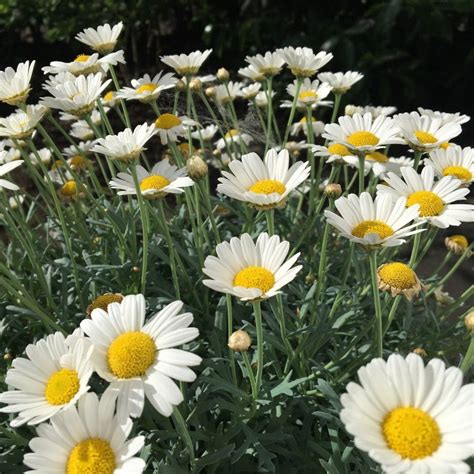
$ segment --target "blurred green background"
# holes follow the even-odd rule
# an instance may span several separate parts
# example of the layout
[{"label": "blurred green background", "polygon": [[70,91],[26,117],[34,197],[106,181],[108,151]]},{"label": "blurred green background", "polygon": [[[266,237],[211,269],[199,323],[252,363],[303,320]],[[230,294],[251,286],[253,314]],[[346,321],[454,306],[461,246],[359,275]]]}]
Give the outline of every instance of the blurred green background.
[{"label": "blurred green background", "polygon": [[[396,105],[402,112],[421,106],[450,112],[458,110],[471,115],[474,102],[472,88],[474,81],[474,0],[392,0],[388,1],[350,0],[294,0],[290,2],[277,0],[159,0],[113,0],[84,2],[69,0],[0,0],[0,40],[2,45],[1,68],[35,57],[42,66],[53,60],[70,60],[84,50],[80,43],[74,41],[74,35],[85,27],[123,20],[126,26],[122,38],[127,57],[129,75],[161,69],[157,55],[184,52],[211,47],[215,50],[207,65],[209,73],[222,64],[233,71],[244,65],[245,56],[287,45],[303,45],[334,52],[335,58],[325,70],[359,70],[367,76],[354,91],[350,99],[353,103],[381,105]],[[474,133],[473,123],[467,125],[460,144],[468,144]]]}]

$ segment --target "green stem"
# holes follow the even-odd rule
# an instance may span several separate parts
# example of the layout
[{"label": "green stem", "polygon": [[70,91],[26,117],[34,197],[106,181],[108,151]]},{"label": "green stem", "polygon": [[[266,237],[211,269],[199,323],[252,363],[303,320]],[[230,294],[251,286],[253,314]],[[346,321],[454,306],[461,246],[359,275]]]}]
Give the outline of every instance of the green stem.
[{"label": "green stem", "polygon": [[415,149],[414,158],[414,168],[416,171],[418,167],[420,162],[421,157],[423,153],[422,151],[416,151]]},{"label": "green stem", "polygon": [[[124,99],[118,99],[122,109],[123,114],[127,128],[131,128],[131,124],[127,109],[125,103]],[[116,89],[118,92],[120,89],[120,85],[117,78],[114,67],[111,65],[109,65],[109,70]]]},{"label": "green stem", "polygon": [[376,342],[376,357],[383,357],[383,344],[382,313],[380,299],[380,295],[378,287],[377,274],[377,250],[373,249],[374,250],[369,250],[369,256],[371,276],[372,289],[374,302],[375,312],[375,322],[376,332],[375,336]]},{"label": "green stem", "polygon": [[257,383],[251,365],[247,351],[244,351],[241,353],[243,358],[246,369],[249,379],[251,387],[252,396],[254,400],[256,400],[258,395]]},{"label": "green stem", "polygon": [[186,446],[189,453],[190,470],[191,474],[196,472],[196,464],[194,447],[192,439],[189,433],[187,425],[178,407],[175,407],[172,414],[175,426],[183,441]]},{"label": "green stem", "polygon": [[365,154],[361,153],[363,154],[358,154],[359,165],[358,168],[359,184],[358,189],[359,195],[364,191],[365,173]]},{"label": "green stem", "polygon": [[272,103],[272,76],[267,79],[267,86],[265,91],[267,98],[267,130],[266,137],[265,154],[270,147],[273,134],[272,133],[272,115],[271,111]]},{"label": "green stem", "polygon": [[469,370],[472,364],[474,357],[474,333],[471,333],[470,343],[467,350],[462,362],[460,368],[464,374],[466,374],[468,370]]},{"label": "green stem", "polygon": [[257,369],[256,380],[257,392],[259,392],[261,387],[263,370],[263,345],[264,341],[263,336],[263,329],[262,318],[261,305],[260,301],[255,301],[257,302],[253,302],[253,306],[255,318],[255,322],[257,339]]},{"label": "green stem", "polygon": [[[227,316],[227,326],[228,340],[233,332],[233,311],[232,298],[230,294],[226,294]],[[234,384],[237,385],[237,378],[235,362],[235,355],[233,350],[229,348],[229,352],[230,362],[232,377]]]},{"label": "green stem", "polygon": [[298,100],[299,93],[301,86],[302,82],[302,78],[298,77],[296,80],[296,87],[295,94],[294,96],[290,113],[286,127],[284,138],[282,146],[283,148],[286,146],[288,139],[291,127],[294,117],[296,109],[296,105]]},{"label": "green stem", "polygon": [[275,234],[274,225],[274,209],[271,209],[265,212],[265,213],[267,224],[267,230],[269,235],[271,236]]}]

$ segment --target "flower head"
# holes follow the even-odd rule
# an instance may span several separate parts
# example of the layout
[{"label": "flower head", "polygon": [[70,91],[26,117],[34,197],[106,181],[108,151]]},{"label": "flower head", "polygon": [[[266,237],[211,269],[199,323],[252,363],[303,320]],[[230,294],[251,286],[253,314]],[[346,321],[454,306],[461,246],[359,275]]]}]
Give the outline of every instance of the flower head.
[{"label": "flower head", "polygon": [[163,75],[163,72],[160,72],[152,78],[147,74],[138,80],[134,79],[131,81],[132,87],[126,87],[120,90],[117,94],[117,98],[122,98],[128,100],[139,100],[140,102],[147,103],[156,100],[164,89],[165,90],[172,88],[176,85],[177,79],[172,73],[167,73]]},{"label": "flower head", "polygon": [[[462,255],[468,250],[469,246],[469,242],[466,236],[459,234],[455,235],[452,235],[445,238],[444,242],[447,249],[452,252],[456,255]],[[469,250],[469,256],[472,254]]]},{"label": "flower head", "polygon": [[[0,165],[0,177],[10,172],[23,164],[23,160],[17,160],[9,162]],[[5,179],[0,179],[0,189],[4,188],[15,191],[19,190],[19,187],[15,184]],[[0,151],[0,159],[2,154],[6,154],[6,151]]]},{"label": "flower head", "polygon": [[260,74],[266,77],[274,76],[280,72],[282,67],[285,62],[284,60],[278,52],[271,52],[267,51],[264,55],[260,54],[253,56],[247,56],[245,60],[250,66]]},{"label": "flower head", "polygon": [[295,77],[311,77],[320,69],[330,61],[333,57],[332,53],[327,53],[324,51],[315,54],[311,48],[305,47],[287,47],[277,50]]},{"label": "flower head", "polygon": [[5,118],[0,118],[0,137],[7,137],[13,139],[19,140],[31,137],[37,124],[39,123],[47,111],[45,107],[41,105],[28,105],[25,110],[18,109],[7,117]]},{"label": "flower head", "polygon": [[420,115],[425,115],[434,118],[440,118],[443,125],[449,123],[453,122],[457,123],[461,125],[469,121],[470,117],[466,115],[462,114],[458,112],[454,113],[447,113],[438,111],[434,111],[430,109],[426,109],[418,106],[418,111]]},{"label": "flower head", "polygon": [[431,152],[429,158],[424,161],[425,166],[432,166],[435,172],[438,177],[448,176],[452,176],[462,181],[465,185],[469,185],[474,179],[474,149],[470,147],[462,148],[458,146],[451,146],[445,149],[441,148]]},{"label": "flower head", "polygon": [[[315,108],[318,106],[327,106],[332,105],[332,102],[323,100],[330,94],[332,88],[328,83],[322,82],[316,79],[312,80],[306,77],[302,82],[299,89],[297,98],[296,107],[300,110],[304,110],[309,106]],[[298,89],[297,80],[288,85],[286,89],[288,94],[294,98]],[[283,101],[281,107],[292,107],[294,101]]]},{"label": "flower head", "polygon": [[209,49],[202,52],[198,50],[193,52],[189,54],[171,55],[163,56],[160,57],[161,61],[171,67],[175,70],[177,74],[184,75],[194,75],[198,73],[200,68],[204,62],[211,53],[213,49]]},{"label": "flower head", "polygon": [[101,54],[108,54],[114,50],[119,36],[123,27],[123,23],[119,22],[112,27],[108,23],[98,26],[96,29],[92,28],[87,28],[77,34],[75,39],[91,47],[95,51],[99,52]]},{"label": "flower head", "polygon": [[318,74],[318,79],[323,82],[327,83],[332,87],[332,91],[336,94],[342,94],[347,92],[352,86],[363,78],[363,74],[356,72],[348,71],[344,73],[340,72],[334,73],[329,72],[325,72]]},{"label": "flower head", "polygon": [[25,103],[30,91],[30,84],[31,78],[35,64],[35,61],[25,61],[27,62],[18,64],[16,70],[10,67],[6,68],[4,71],[0,71],[0,101],[15,106]]},{"label": "flower head", "polygon": [[401,262],[391,262],[382,265],[378,268],[377,273],[379,289],[389,292],[392,297],[402,294],[409,300],[418,295],[422,287],[421,283],[413,269]]},{"label": "flower head", "polygon": [[185,116],[180,116],[170,113],[162,113],[155,121],[155,134],[158,134],[161,142],[164,146],[170,142],[176,142],[180,136],[181,137],[186,136],[190,127],[196,125],[196,122]]},{"label": "flower head", "polygon": [[222,150],[227,146],[231,146],[234,143],[237,147],[241,144],[248,145],[252,140],[252,136],[246,133],[236,129],[230,129],[223,137],[216,141],[215,145],[216,145],[217,149]]},{"label": "flower head", "polygon": [[373,119],[374,119],[380,116],[389,116],[396,112],[397,108],[393,106],[359,106],[348,104],[345,108],[345,115],[351,116],[357,113],[363,115],[367,113],[371,114]]}]

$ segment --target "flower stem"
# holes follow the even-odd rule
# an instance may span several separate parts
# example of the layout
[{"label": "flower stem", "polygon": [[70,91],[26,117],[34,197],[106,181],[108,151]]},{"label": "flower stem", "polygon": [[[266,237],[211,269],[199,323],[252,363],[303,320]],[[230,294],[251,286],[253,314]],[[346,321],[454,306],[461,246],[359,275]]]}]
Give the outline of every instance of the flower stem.
[{"label": "flower stem", "polygon": [[474,357],[474,332],[472,335],[471,333],[470,343],[467,350],[462,362],[460,368],[465,375],[467,372],[470,368],[472,364]]},{"label": "flower stem", "polygon": [[270,236],[274,235],[275,232],[274,227],[274,209],[271,209],[265,212],[265,213],[267,224],[267,229],[268,233]]},{"label": "flower stem", "polygon": [[263,368],[263,329],[262,318],[261,305],[260,301],[255,301],[257,302],[253,302],[253,306],[255,318],[255,322],[257,339],[257,368],[256,381],[257,393],[259,392],[262,380]]},{"label": "flower stem", "polygon": [[193,442],[188,430],[186,422],[177,406],[173,411],[173,419],[177,430],[185,444],[187,448],[189,455],[190,468],[191,468],[190,472],[192,473],[196,472],[196,464],[194,448]]},{"label": "flower stem", "polygon": [[258,395],[257,383],[256,382],[255,376],[253,372],[247,351],[242,351],[242,355],[251,386],[252,396],[254,400],[256,400]]},{"label": "flower stem", "polygon": [[295,114],[298,97],[302,82],[302,80],[299,76],[296,80],[296,87],[295,94],[293,100],[292,105],[285,132],[284,139],[282,145],[283,149],[285,147],[288,140],[292,122]]},{"label": "flower stem", "polygon": [[[233,332],[233,313],[232,298],[230,294],[226,294],[227,316],[227,328],[228,337],[229,339]],[[229,352],[230,362],[232,377],[234,384],[237,385],[237,379],[235,361],[235,355],[233,350],[229,347]]]},{"label": "flower stem", "polygon": [[358,175],[359,179],[358,183],[359,183],[358,189],[359,195],[364,191],[365,165],[365,155],[366,154],[362,153],[358,155],[359,164],[358,171]]},{"label": "flower stem", "polygon": [[380,295],[378,287],[377,274],[377,250],[373,249],[374,250],[369,250],[369,256],[372,288],[375,312],[375,318],[376,332],[375,336],[376,342],[376,353],[377,357],[383,357],[383,340],[382,317],[382,313],[380,299]]}]

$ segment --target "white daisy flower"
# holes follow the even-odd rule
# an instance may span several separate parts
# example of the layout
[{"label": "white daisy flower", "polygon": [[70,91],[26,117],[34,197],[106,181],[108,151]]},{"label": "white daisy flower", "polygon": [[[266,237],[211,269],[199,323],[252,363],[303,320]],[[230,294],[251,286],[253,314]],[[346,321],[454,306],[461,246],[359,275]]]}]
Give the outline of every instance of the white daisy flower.
[{"label": "white daisy flower", "polygon": [[234,237],[228,242],[224,242],[216,246],[217,257],[209,255],[205,260],[203,272],[212,279],[203,280],[203,284],[216,291],[231,294],[243,301],[252,301],[270,298],[281,292],[281,288],[293,280],[301,269],[302,265],[294,266],[300,254],[296,254],[283,263],[289,252],[290,248],[289,242],[280,240],[280,237],[276,235],[270,236],[266,233],[261,233],[255,243],[249,234],[243,234],[240,238]]},{"label": "white daisy flower", "polygon": [[21,154],[20,150],[15,147],[11,140],[0,140],[0,164],[18,160],[21,158]]},{"label": "white daisy flower", "polygon": [[245,60],[253,69],[257,71],[261,74],[266,77],[274,76],[280,72],[285,62],[284,60],[278,52],[271,52],[267,51],[264,55],[260,54],[253,56],[247,56]]},{"label": "white daisy flower", "polygon": [[26,471],[31,474],[55,473],[82,474],[88,473],[103,474],[107,473],[122,474],[140,474],[144,471],[146,464],[144,460],[138,457],[134,457],[144,446],[144,436],[138,436],[128,440],[134,424],[130,418],[121,418],[114,415],[115,403],[115,398],[113,394],[103,394],[100,399],[95,393],[87,393],[79,402],[77,408],[73,406],[70,410],[58,414],[49,424],[45,423],[37,427],[37,436],[28,443],[32,452],[24,455],[24,464],[33,470]]},{"label": "white daisy flower", "polygon": [[50,164],[52,160],[52,153],[50,149],[46,148],[42,148],[37,150],[37,153],[33,153],[33,152],[29,154],[29,157],[33,165],[38,165],[38,155],[41,162],[46,165]]},{"label": "white daisy flower", "polygon": [[332,89],[335,94],[343,94],[347,92],[354,84],[361,80],[365,76],[358,72],[348,71],[343,73],[341,72],[334,73],[330,72],[325,72],[318,74],[318,79],[330,85]]},{"label": "white daisy flower", "polygon": [[347,163],[346,158],[349,157],[355,157],[347,147],[343,145],[339,144],[335,142],[331,142],[326,146],[318,145],[314,145],[311,147],[315,156],[327,157],[326,161],[329,163],[334,163],[343,164]]},{"label": "white daisy flower", "polygon": [[66,82],[74,81],[76,77],[75,75],[71,73],[66,71],[67,72],[62,72],[57,74],[48,76],[48,77],[42,85],[43,89],[48,90],[51,88],[53,88]]},{"label": "white daisy flower", "polygon": [[160,58],[163,63],[169,66],[175,70],[177,74],[186,76],[187,75],[194,75],[198,73],[200,68],[204,62],[211,53],[213,49],[209,49],[202,52],[198,50],[189,54],[172,55],[162,56]]},{"label": "white daisy flower", "polygon": [[[298,94],[296,105],[298,110],[306,110],[310,105],[313,110],[318,106],[330,106],[334,102],[322,100],[328,96],[332,89],[330,85],[326,83],[321,83],[317,79],[312,81],[308,78],[305,78],[300,87]],[[290,96],[295,97],[297,86],[296,79],[293,83],[288,85],[286,89],[287,92]],[[283,100],[281,106],[283,108],[291,108],[293,105],[293,100]]]},{"label": "white daisy flower", "polygon": [[240,96],[245,99],[248,100],[253,100],[261,90],[261,83],[257,82],[254,82],[247,86],[243,87],[242,88],[240,92]]},{"label": "white daisy flower", "polygon": [[70,134],[73,137],[83,141],[89,141],[95,138],[95,134],[93,130],[89,126],[85,120],[80,120],[74,123],[73,123],[71,127]]},{"label": "white daisy flower", "polygon": [[112,27],[108,23],[98,26],[96,29],[92,28],[87,28],[76,35],[75,39],[89,46],[93,50],[101,54],[107,54],[112,52],[115,48],[119,36],[123,27],[123,23],[119,22]]},{"label": "white daisy flower", "polygon": [[[23,160],[16,160],[14,161],[8,162],[4,164],[0,165],[0,176],[3,176],[20,166],[23,162]],[[0,189],[4,188],[14,191],[20,190],[18,186],[5,179],[0,179]],[[1,157],[2,154],[7,153],[4,151],[0,151],[0,163],[2,162]]]},{"label": "white daisy flower", "polygon": [[160,95],[162,91],[175,87],[177,79],[172,73],[163,74],[162,70],[152,78],[150,75],[146,74],[138,80],[134,79],[131,82],[132,87],[125,87],[119,90],[117,94],[117,98],[122,98],[128,100],[139,100],[140,102],[147,103],[156,100]]},{"label": "white daisy flower", "polygon": [[356,113],[352,117],[346,116],[339,117],[338,123],[325,124],[325,133],[322,134],[323,138],[345,145],[350,150],[354,153],[370,153],[388,144],[403,144],[404,142],[399,135],[399,130],[395,125],[392,119],[385,116],[379,116],[375,120],[369,112],[362,115]]},{"label": "white daisy flower", "polygon": [[301,151],[308,148],[308,143],[307,145],[306,141],[303,140],[298,142],[296,141],[288,141],[285,146],[285,147],[288,151],[290,154],[290,156],[294,156],[295,157],[299,156]]},{"label": "white daisy flower", "polygon": [[246,66],[248,67],[241,68],[238,70],[238,74],[246,78],[256,82],[261,82],[265,80],[265,77],[256,67],[252,66]]},{"label": "white daisy flower", "polygon": [[[306,137],[308,136],[308,132],[307,117],[303,116],[299,121],[292,124],[290,130],[290,135],[296,136],[303,132]],[[320,136],[324,131],[325,125],[323,122],[319,121],[314,117],[312,117],[312,123],[313,135],[316,137]]]},{"label": "white daisy flower", "polygon": [[[389,171],[401,176],[401,167],[414,167],[414,160],[407,157],[398,157],[400,158],[390,157],[379,151],[375,151],[366,155],[365,154],[364,169],[365,176],[372,171],[375,176],[380,177],[385,177]],[[342,159],[352,167],[357,168],[359,167],[359,159],[355,156],[347,156]]]},{"label": "white daisy flower", "polygon": [[4,413],[19,413],[17,418],[11,422],[11,426],[16,427],[27,423],[31,425],[43,422],[59,412],[73,406],[89,389],[88,382],[93,370],[91,362],[92,346],[86,341],[80,338],[70,346],[66,343],[64,335],[57,331],[34,344],[28,345],[25,352],[28,358],[17,358],[13,360],[11,369],[7,371],[5,382],[16,390],[0,393],[0,402],[9,405],[0,409]]},{"label": "white daisy flower", "polygon": [[[254,101],[255,105],[260,108],[267,108],[268,106],[268,93],[265,91],[261,91],[255,96]],[[272,100],[276,93],[277,92],[273,91],[271,93]],[[249,105],[253,103],[249,102]]]},{"label": "white daisy flower", "polygon": [[22,139],[30,137],[33,133],[36,126],[41,120],[47,111],[45,107],[41,105],[27,105],[25,110],[18,109],[7,117],[5,118],[0,118],[0,137],[8,137],[12,139]]},{"label": "white daisy flower", "polygon": [[[202,76],[195,75],[189,77],[190,84],[193,79],[197,79],[198,80],[203,84],[215,81],[217,76],[210,74]],[[185,76],[181,76],[181,81],[186,85],[188,81],[188,78]]]},{"label": "white daisy flower", "polygon": [[70,157],[75,156],[78,154],[87,155],[92,153],[92,149],[95,144],[95,141],[94,141],[88,140],[90,141],[82,141],[73,146],[70,146],[63,149],[63,153],[66,157]]},{"label": "white daisy flower", "polygon": [[234,160],[229,163],[230,172],[224,171],[218,181],[217,191],[230,197],[250,204],[260,209],[269,209],[283,205],[289,194],[308,178],[310,171],[309,162],[296,161],[290,168],[288,150],[281,150],[278,154],[275,149],[270,149],[263,160],[255,153],[244,154],[240,160]]},{"label": "white daisy flower", "polygon": [[155,121],[155,134],[158,134],[162,144],[165,145],[169,142],[176,142],[178,138],[186,136],[190,127],[197,125],[197,123],[185,116],[180,116],[170,113],[162,113]]},{"label": "white daisy flower", "polygon": [[470,467],[462,461],[474,455],[474,419],[473,415],[474,383],[462,386],[463,374],[457,367],[446,368],[444,362],[439,359],[432,359],[425,368],[422,357],[412,352],[405,358],[397,354],[391,354],[386,362],[378,357],[358,371],[360,384],[351,381],[346,388],[347,392],[341,396],[342,409],[340,417],[347,431],[355,437],[355,445],[380,464],[385,473],[425,473],[429,474],[452,473],[470,473]]},{"label": "white daisy flower", "polygon": [[155,409],[164,416],[170,416],[174,407],[183,401],[182,393],[172,379],[187,382],[195,381],[196,375],[189,367],[200,365],[201,357],[189,352],[173,348],[194,340],[199,334],[198,329],[189,327],[193,320],[193,315],[189,313],[180,314],[184,304],[179,300],[168,305],[145,323],[145,298],[139,294],[125,296],[121,303],[110,303],[106,312],[101,309],[93,309],[90,319],[86,319],[81,322],[81,328],[90,338],[95,347],[93,358],[97,373],[110,384],[106,391],[118,391],[118,404],[117,411],[119,416],[129,415],[136,418],[142,414],[145,395]]},{"label": "white daisy flower", "polygon": [[474,149],[470,147],[462,148],[459,146],[451,146],[448,148],[435,150],[430,153],[430,158],[424,160],[425,166],[431,166],[434,168],[435,172],[438,177],[447,176],[452,176],[460,180],[465,184],[469,185],[474,179]]},{"label": "white daisy flower", "polygon": [[419,217],[419,206],[411,206],[406,209],[406,199],[402,196],[394,203],[390,196],[377,196],[374,201],[369,192],[364,192],[359,196],[350,193],[347,197],[340,197],[335,201],[335,205],[340,214],[340,216],[328,210],[325,211],[327,222],[336,228],[342,236],[364,246],[397,246],[405,242],[404,238],[408,236],[422,231],[422,229],[413,229],[422,222],[410,223]]},{"label": "white daisy flower", "polygon": [[370,113],[374,119],[380,116],[389,116],[396,112],[397,108],[393,106],[359,106],[348,104],[345,108],[345,115],[353,116],[356,112],[361,115],[368,113]]},{"label": "white daisy flower", "polygon": [[4,71],[0,71],[0,101],[15,106],[25,103],[31,89],[30,84],[31,78],[35,64],[35,61],[25,61],[27,62],[18,64],[16,70],[8,66]]},{"label": "white daisy flower", "polygon": [[464,114],[458,112],[454,113],[447,113],[438,111],[434,111],[430,109],[426,109],[419,106],[417,109],[420,115],[426,115],[432,118],[440,118],[443,125],[453,122],[461,125],[469,121],[470,117]]},{"label": "white daisy flower", "polygon": [[[184,192],[184,188],[193,185],[194,181],[188,177],[185,167],[179,169],[174,165],[170,164],[168,159],[164,159],[153,166],[150,172],[138,164],[136,170],[141,194],[148,199],[155,199],[160,198],[169,193],[174,194],[180,194]],[[108,183],[111,188],[119,190],[118,195],[135,195],[137,194],[133,177],[131,174],[122,172],[117,174],[117,177]]]},{"label": "white daisy flower", "polygon": [[135,127],[133,132],[129,127],[115,135],[109,135],[104,138],[98,138],[90,151],[102,154],[114,159],[122,161],[128,161],[138,159],[141,153],[147,149],[143,146],[151,139],[155,132],[155,124],[149,125],[145,123]]},{"label": "white daisy flower", "polygon": [[117,92],[112,90],[111,90],[107,92],[106,92],[101,99],[101,103],[103,104],[104,108],[108,107],[112,108],[116,105],[118,97],[117,96]]},{"label": "white daisy flower", "polygon": [[102,82],[102,74],[90,74],[86,76],[81,75],[72,81],[68,81],[62,84],[46,89],[53,97],[43,97],[40,104],[53,109],[58,109],[72,114],[78,117],[82,117],[88,114],[95,108],[96,102],[102,92],[110,83],[110,79]]},{"label": "white daisy flower", "polygon": [[394,119],[396,125],[401,131],[403,137],[408,145],[415,150],[425,152],[438,148],[442,145],[461,133],[461,127],[458,122],[453,121],[443,124],[442,117],[432,117],[425,115],[421,115],[417,112],[397,114]]},{"label": "white daisy flower", "polygon": [[226,146],[230,146],[234,143],[237,147],[242,143],[248,145],[252,141],[252,137],[248,134],[240,131],[236,129],[230,129],[224,136],[224,137],[219,139],[215,144],[216,148],[220,150],[224,149]]},{"label": "white daisy flower", "polygon": [[43,72],[47,74],[56,74],[68,72],[76,76],[95,74],[100,73],[101,75],[107,73],[110,65],[116,66],[119,63],[125,64],[124,52],[121,50],[109,54],[103,57],[99,58],[99,54],[95,53],[91,55],[81,54],[76,57],[74,61],[70,62],[52,61],[50,65],[42,68]]},{"label": "white daisy flower", "polygon": [[228,103],[234,101],[237,97],[241,96],[241,90],[244,85],[240,82],[236,82],[230,81],[225,84],[220,84],[215,87],[215,100],[222,104]]},{"label": "white daisy flower", "polygon": [[286,63],[291,72],[297,77],[311,77],[320,69],[330,61],[333,57],[332,53],[326,53],[324,50],[314,55],[314,51],[310,48],[304,47],[286,47],[277,50]]},{"label": "white daisy flower", "polygon": [[469,188],[463,187],[461,181],[451,176],[445,176],[435,183],[435,170],[430,166],[426,166],[422,171],[420,176],[412,167],[402,167],[401,172],[403,180],[394,173],[388,173],[385,179],[386,185],[377,185],[377,195],[388,195],[394,200],[402,197],[406,199],[406,205],[409,209],[413,206],[418,206],[420,220],[427,221],[434,226],[442,228],[459,225],[463,222],[474,222],[474,204],[451,204],[459,200],[465,200],[466,195],[469,194]]},{"label": "white daisy flower", "polygon": [[212,124],[200,129],[192,132],[191,134],[192,138],[197,139],[197,140],[201,139],[205,141],[211,141],[214,137],[218,130],[218,129],[217,125]]}]

